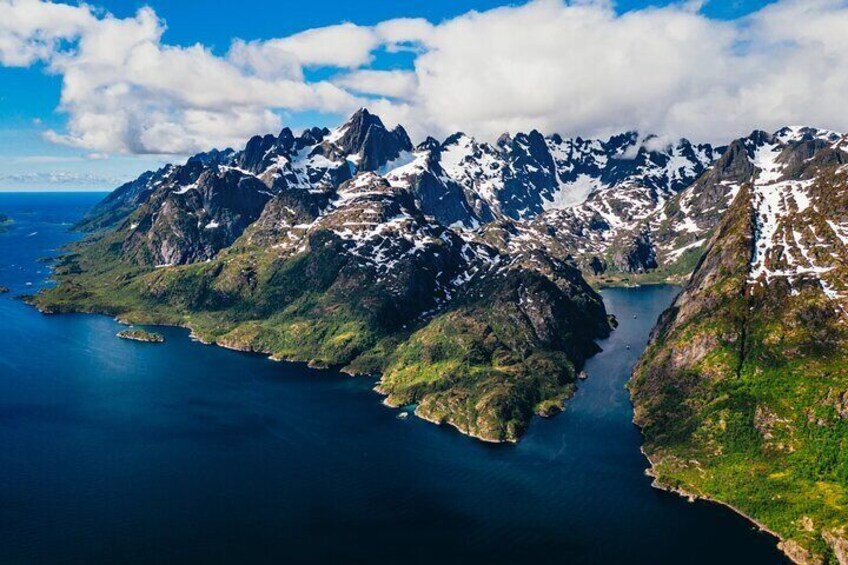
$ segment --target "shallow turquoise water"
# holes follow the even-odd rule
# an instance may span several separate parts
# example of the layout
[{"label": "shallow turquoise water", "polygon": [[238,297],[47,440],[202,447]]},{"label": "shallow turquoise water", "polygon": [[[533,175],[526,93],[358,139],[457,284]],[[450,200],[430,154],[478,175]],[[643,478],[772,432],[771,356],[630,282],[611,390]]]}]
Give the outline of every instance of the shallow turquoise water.
[{"label": "shallow turquoise water", "polygon": [[13,229],[0,236],[0,282],[14,291],[0,297],[0,563],[506,563],[785,563],[771,538],[721,506],[689,502],[651,488],[624,384],[655,320],[677,292],[672,286],[605,291],[607,305],[622,324],[587,367],[590,375],[564,414],[550,420],[536,420],[518,446],[490,446],[414,418],[402,422],[371,389],[374,382],[197,344],[182,329],[166,328],[164,346],[115,339],[120,326],[107,317],[86,315],[43,316],[12,297],[43,285],[48,269],[37,261],[74,237],[67,229],[99,196],[89,194],[39,195],[0,194],[0,211],[15,218]]}]

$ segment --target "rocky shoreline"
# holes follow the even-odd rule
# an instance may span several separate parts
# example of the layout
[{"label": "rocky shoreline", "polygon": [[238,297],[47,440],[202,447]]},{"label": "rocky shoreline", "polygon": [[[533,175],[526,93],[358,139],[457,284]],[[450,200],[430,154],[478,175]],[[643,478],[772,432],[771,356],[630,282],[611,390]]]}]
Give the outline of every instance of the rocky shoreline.
[{"label": "rocky shoreline", "polygon": [[150,343],[164,343],[165,339],[162,335],[154,332],[150,332],[142,329],[128,329],[119,332],[116,334],[118,338],[129,340]]},{"label": "rocky shoreline", "polygon": [[[438,426],[446,425],[456,430],[462,434],[486,443],[497,444],[518,444],[518,439],[498,439],[482,436],[463,428],[447,419],[440,419],[431,417],[421,413],[420,409],[416,407],[414,414],[421,419]],[[400,406],[394,406],[388,403],[384,402],[387,406],[395,408],[400,408]]]},{"label": "rocky shoreline", "polygon": [[[220,347],[228,350],[265,356],[271,361],[306,364],[310,368],[320,370],[330,370],[334,368],[314,360],[289,358],[284,359],[274,355],[270,351],[250,346],[246,346],[230,342],[210,340],[200,334],[189,324],[183,324],[161,323],[150,319],[139,320],[123,317],[114,317],[116,322],[127,325],[142,324],[164,327],[178,327],[189,331],[189,338],[202,344]],[[501,439],[485,436],[471,431],[447,419],[439,419],[426,415],[416,408],[414,415],[425,421],[437,425],[447,425],[464,435],[490,444],[517,444],[520,439]],[[374,392],[384,397],[382,402],[385,406],[396,409],[402,407],[388,402],[389,394],[380,388],[380,381],[381,375],[357,372],[345,366],[336,369],[341,373],[354,377],[370,376],[377,378],[377,383],[373,388]],[[142,330],[125,330],[117,334],[120,338],[138,341],[160,343],[165,341],[161,335]],[[31,300],[26,301],[43,315],[59,315],[67,312],[56,312],[45,308]],[[160,337],[161,341],[129,336],[134,332],[142,332]],[[544,418],[551,418],[565,410],[562,405],[559,410],[546,414],[537,412],[537,416]],[[95,315],[108,315],[101,312],[84,311],[80,312]],[[573,393],[563,400],[563,404],[573,397]]]},{"label": "rocky shoreline", "polygon": [[[650,465],[645,471],[645,475],[653,479],[651,485],[655,489],[675,494],[685,498],[691,503],[701,501],[722,506],[741,516],[756,526],[759,530],[772,536],[777,540],[777,547],[794,563],[798,565],[825,565],[824,559],[820,556],[813,554],[791,539],[787,540],[779,534],[751,516],[729,503],[704,495],[695,494],[682,488],[665,484],[655,471],[655,463],[642,446],[640,450]],[[822,535],[833,547],[836,552],[841,539],[826,533]],[[836,553],[840,565],[848,565],[848,554]],[[833,541],[827,538],[834,537]]]}]

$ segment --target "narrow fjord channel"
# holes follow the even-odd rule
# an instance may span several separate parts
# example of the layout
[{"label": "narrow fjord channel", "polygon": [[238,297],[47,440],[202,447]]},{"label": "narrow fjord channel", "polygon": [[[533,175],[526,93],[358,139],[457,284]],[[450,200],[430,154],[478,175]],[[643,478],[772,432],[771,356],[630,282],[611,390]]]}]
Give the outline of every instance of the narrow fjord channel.
[{"label": "narrow fjord channel", "polygon": [[44,316],[13,297],[43,286],[48,270],[39,260],[73,238],[67,227],[101,196],[0,194],[0,211],[15,220],[9,232],[0,234],[0,284],[12,289],[0,301],[0,563],[531,563],[770,564],[786,562],[770,536],[760,533],[744,519],[717,505],[694,503],[651,488],[625,384],[658,315],[674,298],[676,287],[652,287],[604,290],[607,308],[620,319],[620,326],[586,368],[590,375],[564,413],[550,420],[535,420],[525,438],[516,446],[491,446],[414,418],[397,419],[398,412],[382,406],[369,381],[191,342],[185,330],[165,327],[163,346],[117,340],[119,325],[108,317],[91,315]]}]

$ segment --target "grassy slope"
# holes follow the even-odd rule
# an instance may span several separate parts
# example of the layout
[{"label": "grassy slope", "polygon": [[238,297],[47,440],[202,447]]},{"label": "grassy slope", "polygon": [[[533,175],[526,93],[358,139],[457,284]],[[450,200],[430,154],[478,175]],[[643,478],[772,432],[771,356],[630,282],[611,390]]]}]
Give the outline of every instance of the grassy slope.
[{"label": "grassy slope", "polygon": [[642,427],[659,484],[730,504],[787,540],[783,548],[797,560],[835,559],[833,549],[826,538],[843,536],[848,520],[848,362],[844,327],[837,323],[831,306],[814,285],[794,296],[787,289],[771,288],[768,292],[745,292],[751,227],[744,193],[724,221],[718,241],[682,297],[659,325],[659,334],[645,354],[631,381],[637,423]]}]

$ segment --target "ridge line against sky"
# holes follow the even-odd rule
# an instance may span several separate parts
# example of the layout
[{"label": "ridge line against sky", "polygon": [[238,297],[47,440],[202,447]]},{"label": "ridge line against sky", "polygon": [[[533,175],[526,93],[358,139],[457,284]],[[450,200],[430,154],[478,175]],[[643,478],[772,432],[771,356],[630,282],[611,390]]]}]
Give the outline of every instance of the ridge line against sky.
[{"label": "ridge line against sky", "polygon": [[[118,0],[86,5],[30,0],[0,0],[0,189],[32,185],[108,188],[151,167],[211,147],[240,146],[253,134],[279,131],[283,126],[334,125],[359,106],[366,106],[390,124],[403,123],[415,141],[428,134],[441,138],[458,130],[492,141],[499,133],[533,130],[570,136],[604,136],[631,129],[722,144],[755,128],[773,130],[790,123],[848,131],[843,93],[848,92],[848,0],[810,0],[679,2],[542,0],[501,7],[491,0],[439,4],[410,1],[407,15],[362,3],[360,10],[314,28],[314,14],[302,3],[264,3],[286,20],[277,36],[274,24],[233,24],[235,30],[258,29],[254,36],[227,35],[229,10],[212,8],[191,13],[212,23],[219,35],[197,34],[205,44],[192,37],[184,14],[167,3],[149,6]],[[241,11],[260,11],[261,0],[246,0]]]}]

